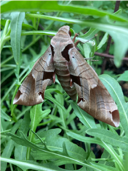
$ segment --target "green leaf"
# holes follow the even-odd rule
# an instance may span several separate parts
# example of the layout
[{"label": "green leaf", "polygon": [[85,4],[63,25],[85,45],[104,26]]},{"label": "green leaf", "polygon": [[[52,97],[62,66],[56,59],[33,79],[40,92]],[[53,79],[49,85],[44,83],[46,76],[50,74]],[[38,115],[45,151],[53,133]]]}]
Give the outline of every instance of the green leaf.
[{"label": "green leaf", "polygon": [[[127,39],[128,41],[128,23],[113,23],[106,15],[106,17],[94,20],[83,21],[71,19],[67,19],[55,17],[52,17],[52,19],[56,21],[57,19],[62,22],[73,23],[78,23],[83,26],[95,28],[95,29],[104,31],[111,35],[115,43],[114,48],[114,56],[115,56],[114,60],[117,67],[119,67],[121,65],[121,61],[123,58],[128,48]],[[76,38],[76,40],[78,39],[83,42],[85,42],[85,38],[84,40],[81,36],[80,38]],[[101,41],[102,45],[106,40],[105,41],[106,37],[105,37],[102,42]]]},{"label": "green leaf", "polygon": [[[58,108],[60,108],[65,111],[65,109],[63,105],[52,97],[51,94],[50,95],[47,89],[45,92],[45,99],[47,99],[51,101],[55,104],[56,104]],[[62,99],[61,100],[62,102]]]},{"label": "green leaf", "polygon": [[12,48],[15,61],[18,66],[20,62],[20,43],[21,37],[22,23],[25,17],[25,13],[23,11],[22,13],[18,12],[14,12],[12,13],[11,14],[11,35],[10,33],[11,39],[11,44]]},{"label": "green leaf", "polygon": [[31,108],[30,112],[31,124],[31,129],[35,132],[36,129],[41,120],[47,116],[50,112],[50,109],[48,109],[44,111],[42,111],[42,104],[37,104],[39,105],[35,105],[35,106]]},{"label": "green leaf", "polygon": [[62,123],[62,122],[61,118],[58,117],[53,115],[49,115],[49,119],[53,121],[57,124],[58,123]]},{"label": "green leaf", "polygon": [[105,171],[117,171],[117,168],[116,168],[102,164],[96,163],[92,163],[92,162],[90,163],[94,166],[97,166],[100,170]]},{"label": "green leaf", "polygon": [[99,30],[94,28],[90,28],[88,32],[85,33],[87,34],[80,35],[79,38],[83,38],[87,40],[91,39],[96,36],[94,35],[99,32]]},{"label": "green leaf", "polygon": [[109,92],[112,97],[116,103],[119,111],[121,123],[123,128],[126,134],[127,133],[128,135],[128,128],[127,130],[128,122],[128,103],[125,102],[123,93],[121,88],[117,81],[113,78],[108,75],[104,74],[99,77],[102,82]]},{"label": "green leaf", "polygon": [[33,148],[34,150],[35,148],[35,152],[33,156],[33,157],[37,158],[36,157],[42,158],[42,157],[54,159],[55,158],[60,160],[65,161],[68,163],[72,163],[77,164],[84,166],[87,166],[88,168],[92,168],[97,171],[99,171],[99,169],[97,169],[97,168],[85,163],[86,162],[83,162],[79,160],[66,156],[62,154],[53,152],[46,149],[44,151],[44,149],[37,146],[26,139],[23,133],[22,132],[22,136],[25,138],[22,138],[18,136],[17,136],[14,134],[9,133],[8,135],[10,135],[14,141],[21,145],[22,145]]},{"label": "green leaf", "polygon": [[[24,2],[24,1],[19,4],[16,2],[9,2],[5,4],[2,5],[2,12],[8,12],[13,10],[17,10],[22,11],[23,8],[25,12],[26,11],[37,11],[37,9],[41,11],[47,11],[45,10],[54,11],[59,11],[72,12],[81,14],[97,16],[102,17],[101,19],[98,19],[90,21],[84,21],[70,19],[66,18],[67,19],[57,17],[45,16],[45,19],[49,19],[59,21],[61,22],[72,23],[82,24],[83,26],[90,27],[100,30],[104,31],[111,35],[115,43],[114,54],[115,58],[114,60],[117,67],[118,67],[121,65],[121,61],[125,54],[128,48],[127,39],[128,41],[128,20],[116,14],[112,14],[108,12],[98,10],[98,9],[86,7],[76,6],[69,6],[59,5],[57,2],[51,2],[49,6],[49,2],[46,1],[40,2],[39,1],[35,3],[34,1],[30,2]],[[120,23],[114,23],[114,21],[120,21]],[[36,16],[35,14],[26,14],[29,15],[34,15]],[[39,18],[39,15],[36,17]],[[112,20],[112,21],[110,20],[111,18]]]},{"label": "green leaf", "polygon": [[49,162],[48,164],[44,163],[45,164],[40,164],[33,161],[26,161],[28,162],[24,161],[16,160],[9,158],[0,157],[0,159],[2,162],[9,163],[13,164],[19,167],[24,170],[29,169],[35,170],[40,171],[38,170],[43,171],[62,171],[64,170],[56,166],[52,163]]},{"label": "green leaf", "polygon": [[115,56],[114,60],[117,67],[119,67],[121,63],[121,60],[124,56],[128,48],[127,39],[128,41],[128,24],[119,23],[119,24],[114,23],[114,25],[108,17],[107,15],[106,17],[99,19],[97,19],[92,21],[88,21],[86,22],[85,20],[84,24],[87,26],[93,27],[103,31],[106,32],[111,35],[115,43],[114,52],[114,56]]},{"label": "green leaf", "polygon": [[1,109],[1,113],[0,117],[3,118],[8,121],[11,121],[11,117],[6,114],[3,109]]},{"label": "green leaf", "polygon": [[29,141],[26,137],[23,132],[20,132],[21,136],[21,137],[11,133],[7,133],[7,135],[11,136],[12,140],[18,144],[26,147],[30,147],[34,149],[34,148],[37,149],[41,149],[33,143]]},{"label": "green leaf", "polygon": [[[10,157],[13,151],[14,145],[14,143],[10,138],[8,142],[7,142],[5,147],[3,151],[2,150],[2,155],[0,156],[5,157]],[[13,133],[15,133],[19,127],[21,123],[21,120],[19,120],[13,127],[11,131]],[[6,170],[7,164],[8,163],[3,163],[2,161],[1,166],[1,170],[4,171]],[[9,134],[8,132],[7,134]]]},{"label": "green leaf", "polygon": [[[84,161],[86,157],[86,152],[80,147],[75,144],[74,144],[67,139],[62,137],[59,135],[57,134],[59,134],[61,130],[59,129],[50,129],[52,130],[44,131],[42,130],[38,132],[38,135],[43,138],[45,138],[46,145],[49,150],[52,151],[56,151],[57,153],[57,151],[62,153],[63,151],[63,150],[64,144],[67,152],[67,154],[68,156],[79,160]],[[66,155],[65,152],[64,154]]]},{"label": "green leaf", "polygon": [[108,33],[105,33],[105,34],[100,42],[97,47],[97,51],[98,50],[105,44],[108,39]]},{"label": "green leaf", "polygon": [[80,147],[75,144],[74,144],[69,141],[68,140],[65,144],[66,150],[68,154],[69,157],[70,155],[70,157],[84,162],[85,161],[87,157],[87,153],[85,152],[83,148]]},{"label": "green leaf", "polygon": [[18,160],[26,160],[27,147],[20,145],[16,145],[14,152],[15,159]]},{"label": "green leaf", "polygon": [[71,105],[74,110],[74,112],[76,115],[84,125],[85,126],[87,127],[85,128],[94,128],[95,127],[96,128],[97,127],[95,123],[94,118],[90,115],[88,114],[79,107],[78,106],[75,102],[71,102]]},{"label": "green leaf", "polygon": [[102,140],[107,143],[112,144],[110,145],[116,146],[120,148],[124,151],[128,151],[128,138],[126,137],[120,137],[119,135],[114,133],[109,130],[99,129],[90,129],[85,132],[90,135],[98,138]]},{"label": "green leaf", "polygon": [[83,46],[84,50],[84,55],[86,58],[90,58],[91,56],[91,50],[92,52],[91,46],[87,43],[86,42]]},{"label": "green leaf", "polygon": [[94,1],[93,4],[95,7],[99,8],[103,5],[104,5],[103,1]]},{"label": "green leaf", "polygon": [[122,74],[121,75],[117,80],[118,81],[128,81],[128,70],[126,71]]},{"label": "green leaf", "polygon": [[[14,144],[13,140],[9,140],[6,145],[6,147],[5,147],[1,156],[4,157],[10,157],[13,151],[14,145]],[[6,171],[7,163],[5,163],[1,162],[1,169],[2,171]]]},{"label": "green leaf", "polygon": [[93,143],[98,144],[102,146],[103,146],[103,144],[100,140],[88,137],[85,137],[85,135],[81,135],[78,131],[78,133],[73,132],[68,130],[66,133],[66,134],[74,139],[76,139],[85,143],[89,143],[89,144]]},{"label": "green leaf", "polygon": [[99,139],[87,137],[83,136],[78,133],[79,134],[73,133],[75,132],[68,131],[67,134],[73,138],[74,140],[74,138],[80,141],[89,143],[93,143],[101,145],[101,146],[107,150],[109,154],[113,157],[118,165],[120,165],[121,168],[123,168],[120,158],[111,146],[112,145],[108,145],[110,144],[103,142],[105,141],[102,141]]},{"label": "green leaf", "polygon": [[28,131],[30,128],[28,125],[30,124],[30,115],[25,111],[30,110],[30,107],[29,107],[27,108],[24,110],[23,109],[24,115],[24,117],[21,124],[19,131],[24,132],[24,133],[27,137]]},{"label": "green leaf", "polygon": [[59,5],[57,1],[47,2],[49,1],[42,1],[44,2],[36,1],[21,1],[20,3],[16,1],[15,2],[9,1],[8,3],[4,4],[1,5],[1,13],[9,12],[14,11],[27,11],[25,12],[31,11],[35,11],[36,13],[37,9],[39,11],[63,11],[71,13],[72,12],[80,14],[89,15],[93,15],[101,17],[108,15],[111,19],[119,21],[127,21],[128,23],[128,20],[124,18],[114,14],[94,8],[80,6],[66,5]]}]

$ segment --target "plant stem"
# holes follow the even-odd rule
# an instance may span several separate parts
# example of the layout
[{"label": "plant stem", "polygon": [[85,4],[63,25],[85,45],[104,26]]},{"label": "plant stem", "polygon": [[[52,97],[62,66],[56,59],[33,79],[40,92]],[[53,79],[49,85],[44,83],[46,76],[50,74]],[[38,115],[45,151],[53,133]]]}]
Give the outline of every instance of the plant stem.
[{"label": "plant stem", "polygon": [[6,41],[6,37],[8,29],[8,28],[10,21],[11,20],[7,20],[5,24],[5,25],[1,39],[0,52],[0,54]]}]

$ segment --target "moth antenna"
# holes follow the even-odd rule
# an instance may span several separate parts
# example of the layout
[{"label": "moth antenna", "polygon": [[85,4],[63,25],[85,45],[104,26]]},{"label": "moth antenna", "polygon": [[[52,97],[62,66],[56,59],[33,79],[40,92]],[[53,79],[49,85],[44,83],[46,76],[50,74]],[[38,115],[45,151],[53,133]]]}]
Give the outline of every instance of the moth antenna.
[{"label": "moth antenna", "polygon": [[89,39],[89,40],[85,42],[81,42],[80,40],[77,40],[75,44],[75,48],[78,44],[78,43],[82,43],[83,44],[88,42],[94,38],[95,36]]},{"label": "moth antenna", "polygon": [[88,58],[85,58],[85,60],[96,61],[100,61],[98,60],[90,60],[93,59],[95,56],[92,57]]},{"label": "moth antenna", "polygon": [[94,35],[93,37],[86,41],[85,43],[86,43],[93,39],[94,38],[96,37]]}]

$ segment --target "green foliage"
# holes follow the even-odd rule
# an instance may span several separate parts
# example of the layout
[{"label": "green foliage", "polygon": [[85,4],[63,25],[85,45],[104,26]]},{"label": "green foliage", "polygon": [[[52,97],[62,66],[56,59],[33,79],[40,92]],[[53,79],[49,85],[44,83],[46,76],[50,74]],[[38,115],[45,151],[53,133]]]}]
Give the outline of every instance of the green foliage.
[{"label": "green foliage", "polygon": [[[71,101],[69,96],[63,90],[57,79],[55,84],[47,88],[45,92],[45,99],[44,103],[31,107],[13,105],[13,100],[19,86],[28,74],[39,57],[41,57],[50,44],[50,36],[54,36],[60,27],[67,24],[71,27],[72,39],[75,33],[80,33],[76,39],[84,43],[77,46],[84,57],[92,59],[96,51],[103,52],[105,51],[108,38],[108,34],[110,34],[114,43],[110,50],[115,57],[114,62],[117,67],[121,66],[122,60],[128,48],[128,21],[127,2],[121,2],[119,10],[114,15],[115,1],[25,1],[1,1],[1,43],[0,47],[1,57],[1,71],[2,75],[1,80],[2,85],[1,90],[1,149],[2,153],[1,158],[1,171],[10,170],[26,171],[29,170],[58,170],[101,171],[126,171],[128,166],[128,104],[120,86],[118,82],[123,81],[128,82],[128,71],[126,71],[117,78],[113,70],[105,70],[104,74],[99,77],[117,104],[119,110],[121,123],[118,129],[101,122],[96,123],[94,118],[85,112],[77,106],[76,102]],[[101,72],[102,58],[96,57],[97,61],[88,61],[99,75]],[[91,148],[94,143],[99,145],[104,149],[101,158],[97,158],[95,153]],[[113,76],[118,79],[116,81]]]},{"label": "green foliage", "polygon": [[120,76],[117,80],[120,81],[128,81],[128,70],[126,71],[122,74]]}]

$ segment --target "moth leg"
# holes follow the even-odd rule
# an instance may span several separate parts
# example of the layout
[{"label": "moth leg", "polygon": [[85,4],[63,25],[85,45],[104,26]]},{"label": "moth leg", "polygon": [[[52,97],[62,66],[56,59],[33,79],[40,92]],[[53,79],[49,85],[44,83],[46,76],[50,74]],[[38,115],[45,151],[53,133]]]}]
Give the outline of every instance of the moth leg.
[{"label": "moth leg", "polygon": [[78,44],[79,43],[84,43],[82,42],[79,40],[78,40],[75,42],[76,37],[78,37],[78,34],[76,32],[72,41],[74,42],[75,48]]},{"label": "moth leg", "polygon": [[83,43],[79,40],[78,39],[75,43],[75,47],[77,47],[78,43]]},{"label": "moth leg", "polygon": [[[85,44],[79,40],[78,40],[74,43],[75,47],[77,47],[78,43],[82,43]],[[75,35],[73,39],[77,37]],[[75,41],[74,39],[73,43]]]},{"label": "moth leg", "polygon": [[74,86],[73,85],[73,81],[74,80],[70,79],[70,87]]},{"label": "moth leg", "polygon": [[53,83],[55,83],[55,73],[53,73]]},{"label": "moth leg", "polygon": [[78,38],[78,34],[76,32],[73,39],[73,41],[74,43],[77,36]]}]

